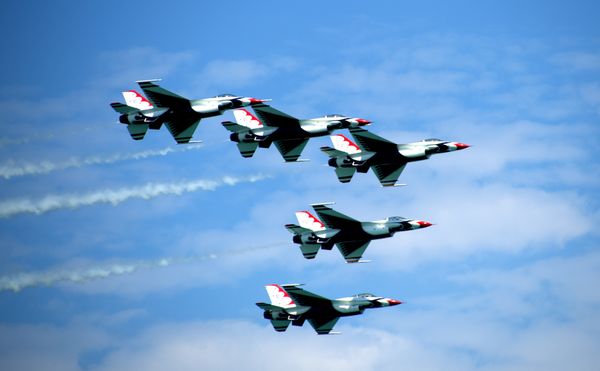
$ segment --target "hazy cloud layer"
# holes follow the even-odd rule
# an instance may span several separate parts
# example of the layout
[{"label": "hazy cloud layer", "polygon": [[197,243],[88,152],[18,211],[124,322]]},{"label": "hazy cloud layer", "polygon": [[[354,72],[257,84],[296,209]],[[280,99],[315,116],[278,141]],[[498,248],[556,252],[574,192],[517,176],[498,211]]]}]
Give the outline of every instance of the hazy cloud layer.
[{"label": "hazy cloud layer", "polygon": [[[160,370],[167,364],[180,370],[196,370],[200,364],[205,369],[238,370],[241,364],[250,369],[280,370],[283,363],[290,369],[302,370],[327,368],[333,370],[359,370],[370,369],[397,370],[400,361],[402,368],[432,370],[528,370],[532,369],[563,370],[571,367],[581,371],[595,370],[599,359],[596,351],[600,330],[594,314],[600,302],[594,285],[584,284],[598,280],[600,259],[598,252],[578,256],[550,258],[508,269],[462,269],[462,273],[437,282],[450,290],[442,295],[410,297],[402,306],[370,310],[362,316],[342,318],[335,328],[343,333],[338,336],[317,336],[307,323],[301,328],[291,326],[286,333],[276,333],[252,303],[239,303],[249,318],[212,321],[194,320],[155,324],[122,337],[117,329],[145,314],[134,308],[106,315],[85,316],[64,326],[21,325],[4,325],[0,330],[0,366],[4,369],[27,369],[50,370],[57,366],[52,361],[59,355],[61,369],[128,370],[135,369]],[[102,349],[101,355],[91,364],[86,363],[83,355],[94,349]],[[330,288],[320,294],[337,297],[349,294]],[[69,334],[69,342],[56,341]]]}]

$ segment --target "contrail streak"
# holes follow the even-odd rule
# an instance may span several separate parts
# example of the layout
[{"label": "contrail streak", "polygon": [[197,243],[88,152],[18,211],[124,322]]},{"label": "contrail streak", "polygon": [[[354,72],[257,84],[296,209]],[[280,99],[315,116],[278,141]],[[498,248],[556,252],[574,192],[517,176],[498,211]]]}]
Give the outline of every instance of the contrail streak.
[{"label": "contrail streak", "polygon": [[11,291],[18,292],[26,288],[38,286],[52,286],[62,282],[75,283],[83,283],[96,280],[108,278],[114,276],[129,275],[141,270],[148,270],[176,265],[194,263],[237,255],[270,248],[281,245],[283,243],[272,243],[272,244],[250,247],[241,249],[229,250],[219,254],[211,254],[181,258],[163,258],[151,261],[141,261],[125,264],[112,264],[76,270],[57,270],[53,271],[21,273],[0,277],[0,291]]},{"label": "contrail streak", "polygon": [[0,202],[0,216],[5,218],[24,213],[42,214],[56,209],[74,209],[85,206],[101,203],[117,205],[129,199],[136,198],[148,200],[163,195],[179,195],[200,190],[207,191],[212,191],[224,185],[232,186],[244,182],[253,183],[270,177],[260,174],[243,177],[226,176],[216,180],[205,179],[168,183],[148,183],[141,186],[116,189],[106,189],[84,194],[74,194],[48,195],[38,200],[24,199],[16,199]]},{"label": "contrail streak", "polygon": [[65,161],[60,162],[42,161],[38,163],[31,163],[17,164],[12,160],[0,165],[0,175],[6,179],[10,179],[12,177],[28,175],[46,174],[54,171],[72,168],[77,168],[92,165],[109,164],[121,161],[142,159],[157,156],[164,156],[170,153],[199,149],[203,145],[185,145],[187,146],[167,147],[162,149],[141,151],[132,153],[118,153],[106,156],[92,156],[84,158],[73,157]]}]

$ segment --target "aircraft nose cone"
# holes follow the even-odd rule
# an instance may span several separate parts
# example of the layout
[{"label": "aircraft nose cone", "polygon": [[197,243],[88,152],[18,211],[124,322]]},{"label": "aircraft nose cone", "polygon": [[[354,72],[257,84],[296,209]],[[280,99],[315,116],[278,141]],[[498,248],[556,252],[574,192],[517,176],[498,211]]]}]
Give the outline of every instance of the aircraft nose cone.
[{"label": "aircraft nose cone", "polygon": [[428,227],[432,225],[432,223],[425,221],[418,221],[417,223],[419,224],[420,228],[424,228]]},{"label": "aircraft nose cone", "polygon": [[403,302],[399,300],[393,299],[388,299],[389,306],[393,306],[401,304],[403,304]]},{"label": "aircraft nose cone", "polygon": [[366,119],[359,118],[357,119],[356,120],[360,126],[368,125],[372,123],[371,121]]},{"label": "aircraft nose cone", "polygon": [[250,103],[253,104],[257,104],[267,102],[271,100],[269,99],[263,99],[253,98],[249,98]]},{"label": "aircraft nose cone", "polygon": [[459,150],[465,149],[470,147],[470,145],[463,143],[457,143],[455,144],[458,151]]}]

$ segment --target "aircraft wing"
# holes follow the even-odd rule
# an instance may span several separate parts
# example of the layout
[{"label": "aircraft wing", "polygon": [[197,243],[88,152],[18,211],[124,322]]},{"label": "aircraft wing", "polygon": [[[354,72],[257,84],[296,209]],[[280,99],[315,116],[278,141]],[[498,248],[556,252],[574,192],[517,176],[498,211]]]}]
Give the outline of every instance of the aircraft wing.
[{"label": "aircraft wing", "polygon": [[360,128],[349,128],[350,131],[353,137],[358,143],[360,147],[367,151],[371,152],[398,153],[398,148],[397,144],[376,135],[364,129]]},{"label": "aircraft wing", "polygon": [[174,109],[191,109],[191,105],[189,100],[163,88],[151,81],[138,81],[138,84],[150,101],[157,107],[166,107]]},{"label": "aircraft wing", "polygon": [[308,143],[308,139],[299,139],[295,140],[279,140],[274,142],[277,148],[286,162],[292,162],[297,161],[306,145]]},{"label": "aircraft wing", "polygon": [[355,263],[359,261],[364,253],[370,242],[369,240],[362,240],[360,241],[341,242],[336,244],[338,248],[344,257],[347,263]]},{"label": "aircraft wing", "polygon": [[318,307],[321,306],[331,306],[331,300],[298,287],[298,285],[282,285],[282,287],[290,296],[296,303],[302,306]]},{"label": "aircraft wing", "polygon": [[201,119],[192,118],[194,119],[182,120],[176,120],[170,121],[165,123],[169,131],[177,142],[179,144],[189,143]]},{"label": "aircraft wing", "polygon": [[291,126],[295,126],[299,127],[299,120],[268,105],[264,104],[259,104],[253,106],[254,111],[264,125],[274,127]]},{"label": "aircraft wing", "polygon": [[340,229],[356,227],[360,226],[361,222],[348,216],[338,212],[328,207],[324,204],[311,204],[313,208],[318,215],[319,219],[329,228],[334,229]]},{"label": "aircraft wing", "polygon": [[407,163],[399,164],[389,164],[375,165],[371,167],[382,185],[383,186],[394,186],[405,167]]},{"label": "aircraft wing", "polygon": [[324,316],[322,317],[317,317],[309,318],[308,321],[315,330],[319,335],[325,335],[330,333],[340,317],[336,316]]}]

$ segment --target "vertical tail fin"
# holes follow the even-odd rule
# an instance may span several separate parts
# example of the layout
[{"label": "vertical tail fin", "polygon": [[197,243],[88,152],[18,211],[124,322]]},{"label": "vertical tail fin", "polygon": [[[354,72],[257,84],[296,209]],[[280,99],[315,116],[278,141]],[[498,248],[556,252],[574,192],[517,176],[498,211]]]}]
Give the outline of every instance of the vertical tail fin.
[{"label": "vertical tail fin", "polygon": [[344,152],[348,154],[353,154],[362,152],[359,146],[355,143],[342,134],[339,134],[330,136],[330,138],[335,149]]},{"label": "vertical tail fin", "polygon": [[154,106],[141,94],[134,90],[129,90],[131,91],[127,91],[121,92],[125,100],[127,105],[136,108],[140,110],[145,110],[154,108]]},{"label": "vertical tail fin", "polygon": [[253,129],[262,128],[263,126],[262,122],[251,113],[244,109],[237,109],[233,111],[235,119],[238,124],[248,128]]},{"label": "vertical tail fin", "polygon": [[276,284],[265,285],[266,290],[268,294],[272,305],[284,308],[291,308],[296,306],[296,304],[287,292],[280,286]]},{"label": "vertical tail fin", "polygon": [[307,211],[300,211],[295,213],[297,219],[300,226],[304,228],[310,229],[312,231],[320,231],[326,229],[324,224],[318,219],[309,212]]}]

